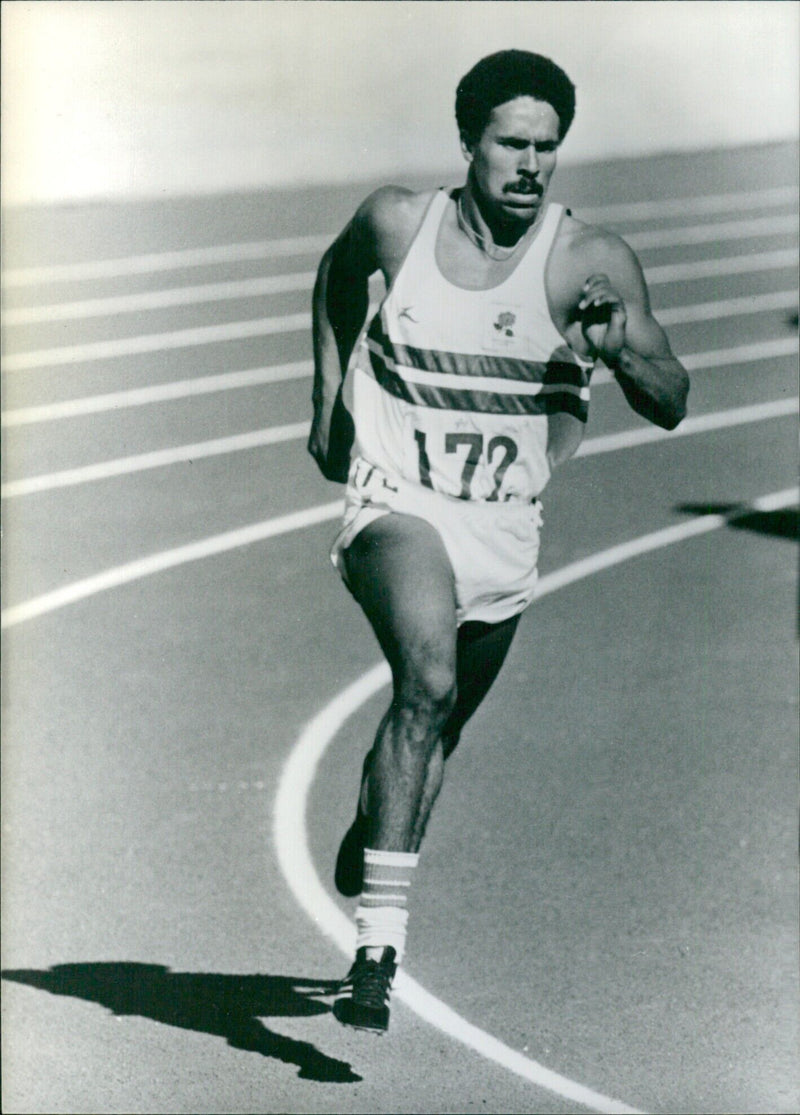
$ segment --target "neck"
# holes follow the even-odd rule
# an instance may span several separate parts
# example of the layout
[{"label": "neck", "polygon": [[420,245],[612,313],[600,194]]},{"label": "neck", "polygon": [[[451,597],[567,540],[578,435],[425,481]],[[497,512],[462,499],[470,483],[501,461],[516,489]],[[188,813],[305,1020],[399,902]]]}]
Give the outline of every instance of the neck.
[{"label": "neck", "polygon": [[468,178],[466,185],[457,197],[456,208],[459,226],[470,241],[489,258],[501,261],[510,258],[523,242],[528,242],[539,227],[545,211],[543,198],[534,220],[530,221],[516,221],[512,219],[501,219],[486,212],[487,208],[473,189]]}]

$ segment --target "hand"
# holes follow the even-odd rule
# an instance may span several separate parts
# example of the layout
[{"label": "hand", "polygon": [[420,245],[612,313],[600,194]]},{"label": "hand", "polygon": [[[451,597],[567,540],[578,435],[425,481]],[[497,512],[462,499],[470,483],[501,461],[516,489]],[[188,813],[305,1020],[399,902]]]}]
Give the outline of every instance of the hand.
[{"label": "hand", "polygon": [[345,483],[348,478],[351,451],[354,438],[354,425],[352,419],[343,402],[340,388],[331,410],[322,407],[316,412],[312,423],[307,447],[325,477],[334,482]]},{"label": "hand", "polygon": [[612,364],[620,354],[625,344],[625,334],[627,315],[625,304],[622,298],[612,286],[608,275],[597,273],[589,276],[583,286],[581,299],[578,306],[583,334],[595,358],[599,356],[607,365]]}]

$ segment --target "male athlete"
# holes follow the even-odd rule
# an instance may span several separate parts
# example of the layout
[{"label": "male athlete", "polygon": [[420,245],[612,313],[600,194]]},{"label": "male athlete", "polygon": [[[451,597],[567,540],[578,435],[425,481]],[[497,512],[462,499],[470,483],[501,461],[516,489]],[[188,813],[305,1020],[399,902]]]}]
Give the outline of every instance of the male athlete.
[{"label": "male athlete", "polygon": [[[406,897],[429,815],[442,783],[444,762],[499,672],[522,612],[534,596],[541,515],[539,498],[553,470],[576,452],[585,431],[592,366],[599,358],[613,373],[632,409],[656,424],[671,430],[684,418],[689,381],[651,312],[638,259],[620,237],[580,222],[545,198],[561,143],[574,117],[574,86],[561,69],[543,56],[510,49],[482,59],[457,88],[456,117],[468,172],[464,188],[420,193],[388,186],[370,195],[321,261],[314,293],[315,373],[310,451],[327,479],[347,483],[344,520],[330,556],[374,630],[393,672],[393,697],[364,765],[355,821],[341,843],[336,866],[336,887],[347,896],[359,895],[356,956],[333,1011],[342,1023],[381,1033],[388,1027],[390,986],[406,945]],[[380,271],[389,291],[367,329],[368,280]]]}]

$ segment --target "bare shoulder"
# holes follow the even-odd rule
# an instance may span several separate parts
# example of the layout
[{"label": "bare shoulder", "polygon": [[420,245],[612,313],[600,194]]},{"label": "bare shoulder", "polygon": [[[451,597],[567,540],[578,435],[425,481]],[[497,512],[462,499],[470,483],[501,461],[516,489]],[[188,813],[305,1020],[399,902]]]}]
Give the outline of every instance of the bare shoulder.
[{"label": "bare shoulder", "polygon": [[611,280],[628,288],[640,286],[643,282],[642,269],[635,253],[622,237],[606,229],[580,221],[570,215],[565,215],[561,227],[558,246],[561,263],[568,271],[582,282],[592,273],[606,273]]},{"label": "bare shoulder", "polygon": [[373,229],[390,233],[412,224],[418,225],[435,191],[430,191],[418,193],[400,186],[388,185],[376,190],[366,198],[357,211],[356,219],[370,225]]},{"label": "bare shoulder", "polygon": [[405,256],[435,192],[431,191],[418,193],[402,187],[389,185],[380,188],[368,196],[360,206],[354,218],[353,229],[363,244],[367,246],[376,265],[385,271],[393,271]]}]

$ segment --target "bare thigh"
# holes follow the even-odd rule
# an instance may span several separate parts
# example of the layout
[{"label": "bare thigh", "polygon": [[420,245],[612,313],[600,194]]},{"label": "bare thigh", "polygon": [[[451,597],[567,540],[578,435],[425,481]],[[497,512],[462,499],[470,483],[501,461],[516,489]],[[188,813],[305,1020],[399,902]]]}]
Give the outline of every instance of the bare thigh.
[{"label": "bare thigh", "polygon": [[348,582],[352,592],[370,622],[393,672],[396,687],[399,680],[413,682],[414,678],[437,688],[454,689],[457,634],[455,587],[453,571],[443,543],[437,531],[425,521],[412,515],[392,513],[375,520],[356,536],[344,555]]}]

